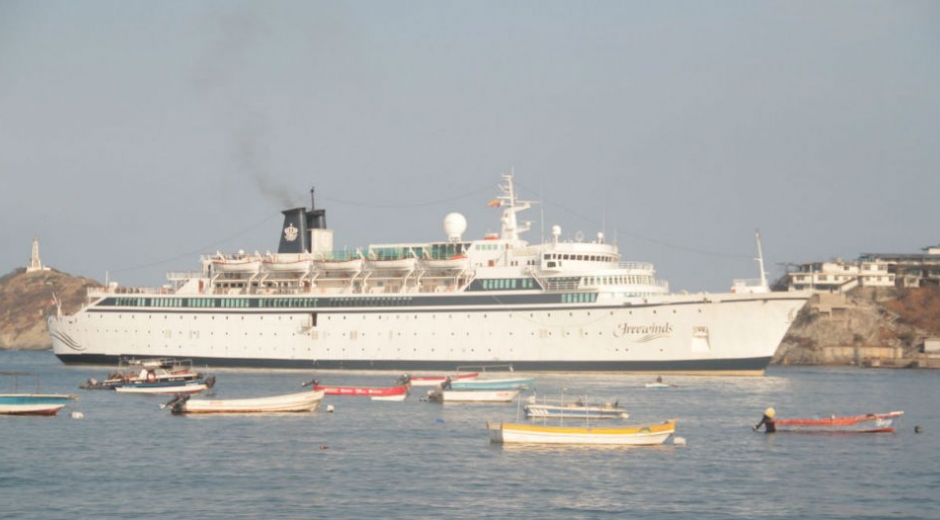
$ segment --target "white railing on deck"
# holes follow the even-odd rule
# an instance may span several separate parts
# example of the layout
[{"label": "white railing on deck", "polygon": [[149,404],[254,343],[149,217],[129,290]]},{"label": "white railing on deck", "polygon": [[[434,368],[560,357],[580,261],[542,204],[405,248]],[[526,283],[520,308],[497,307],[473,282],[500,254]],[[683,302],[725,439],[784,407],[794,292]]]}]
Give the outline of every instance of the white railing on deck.
[{"label": "white railing on deck", "polygon": [[758,293],[769,292],[769,288],[764,283],[761,279],[735,279],[732,283],[732,292],[739,293]]},{"label": "white railing on deck", "polygon": [[87,296],[91,298],[102,297],[110,295],[154,295],[165,294],[169,291],[164,288],[140,287],[132,287],[116,286],[114,287],[91,287],[87,289]]},{"label": "white railing on deck", "polygon": [[638,262],[632,262],[624,261],[620,263],[620,267],[624,269],[634,270],[649,271],[653,271],[654,267],[652,263]]},{"label": "white railing on deck", "polygon": [[202,273],[194,271],[187,272],[168,272],[166,276],[168,280],[187,280],[195,278],[200,278],[202,275]]}]

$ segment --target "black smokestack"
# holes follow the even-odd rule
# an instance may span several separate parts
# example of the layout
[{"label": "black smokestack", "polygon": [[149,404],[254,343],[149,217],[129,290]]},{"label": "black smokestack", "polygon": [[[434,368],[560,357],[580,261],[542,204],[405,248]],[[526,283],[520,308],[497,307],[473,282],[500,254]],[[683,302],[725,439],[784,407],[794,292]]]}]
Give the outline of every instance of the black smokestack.
[{"label": "black smokestack", "polygon": [[278,250],[278,253],[300,253],[309,252],[310,248],[307,239],[308,235],[306,221],[304,217],[305,207],[300,207],[282,211],[284,218]]}]

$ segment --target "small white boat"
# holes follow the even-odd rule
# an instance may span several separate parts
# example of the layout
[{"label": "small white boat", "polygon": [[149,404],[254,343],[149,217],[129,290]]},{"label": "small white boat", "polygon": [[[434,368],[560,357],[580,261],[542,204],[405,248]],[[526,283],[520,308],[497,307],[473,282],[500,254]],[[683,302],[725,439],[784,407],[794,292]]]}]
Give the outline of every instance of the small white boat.
[{"label": "small white boat", "polygon": [[669,420],[662,423],[609,428],[599,428],[587,426],[576,427],[570,426],[552,426],[532,424],[487,423],[491,442],[496,443],[549,444],[610,445],[625,445],[640,446],[661,444],[675,432],[676,420]]},{"label": "small white boat", "polygon": [[187,381],[176,383],[139,383],[115,387],[115,391],[121,393],[148,394],[193,394],[202,392],[212,387],[214,383],[214,376],[210,376],[207,379]]},{"label": "small white boat", "polygon": [[451,377],[441,384],[444,389],[453,390],[510,390],[514,389],[519,390],[529,389],[533,384],[533,378],[514,378],[492,379],[485,379],[481,378],[469,380],[454,380]]},{"label": "small white boat", "polygon": [[663,380],[661,376],[657,377],[656,381],[652,382],[645,383],[644,386],[646,388],[672,388],[677,386],[677,385],[666,383]]},{"label": "small white boat", "polygon": [[316,269],[321,271],[340,272],[351,273],[361,271],[363,262],[361,257],[355,258],[336,259],[330,258],[320,258],[314,259],[313,264]]},{"label": "small white boat", "polygon": [[310,270],[312,263],[311,258],[295,257],[284,257],[284,255],[272,255],[262,260],[262,266],[265,271],[281,273],[305,273]]},{"label": "small white boat", "polygon": [[563,400],[539,400],[532,396],[524,407],[525,415],[530,418],[579,418],[602,419],[625,419],[629,417],[627,411],[620,407],[618,402],[593,404],[589,403],[583,397],[569,403]]},{"label": "small white boat", "polygon": [[479,372],[472,372],[470,373],[460,373],[448,376],[444,375],[424,376],[418,376],[404,375],[398,380],[410,382],[412,386],[436,386],[440,385],[446,381],[448,377],[456,381],[461,381],[474,380],[479,376]]},{"label": "small white boat", "polygon": [[[11,393],[0,393],[0,415],[31,415],[50,416],[55,415],[61,409],[78,398],[75,394],[46,394],[38,393],[38,375],[30,372],[4,371],[0,375],[12,377]],[[31,376],[36,378],[37,393],[18,393],[18,378],[22,376]]]},{"label": "small white boat", "polygon": [[417,261],[413,258],[401,258],[399,259],[380,260],[372,259],[366,259],[366,267],[371,270],[382,271],[395,271],[414,270]]},{"label": "small white boat", "polygon": [[406,392],[401,394],[393,395],[373,395],[369,398],[373,401],[381,401],[400,402],[405,401],[408,395]]},{"label": "small white boat", "polygon": [[70,394],[38,394],[16,393],[9,393],[5,394],[0,394],[0,414],[5,415],[54,415],[61,409],[72,401],[77,399],[77,396]]},{"label": "small white boat", "polygon": [[188,381],[203,380],[208,378],[193,368],[191,359],[159,358],[141,359],[121,357],[117,370],[113,371],[103,380],[99,380],[93,377],[80,385],[80,389],[106,389],[111,390],[124,386],[143,384],[171,386],[178,386]]},{"label": "small white boat", "polygon": [[257,273],[261,266],[261,260],[257,257],[239,256],[226,256],[213,259],[212,264],[216,271],[220,273],[227,273],[248,274]]},{"label": "small white boat", "polygon": [[452,402],[510,402],[520,394],[520,389],[505,390],[501,389],[491,390],[486,389],[482,390],[450,390],[439,388],[428,391],[428,400],[445,403]]},{"label": "small white boat", "polygon": [[457,270],[469,268],[469,258],[465,255],[456,255],[448,258],[426,258],[421,260],[421,265],[426,269],[449,270]]},{"label": "small white boat", "polygon": [[167,403],[163,404],[160,408],[170,408],[173,414],[230,414],[265,413],[312,412],[318,408],[324,395],[324,391],[304,391],[296,393],[257,398],[231,399],[191,399],[189,395],[180,395]]}]

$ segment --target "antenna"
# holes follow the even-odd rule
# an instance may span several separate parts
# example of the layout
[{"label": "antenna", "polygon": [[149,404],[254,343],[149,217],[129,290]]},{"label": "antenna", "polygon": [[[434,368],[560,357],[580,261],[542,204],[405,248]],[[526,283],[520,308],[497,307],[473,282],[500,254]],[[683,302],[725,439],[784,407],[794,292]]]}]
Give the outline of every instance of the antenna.
[{"label": "antenna", "polygon": [[758,254],[757,260],[759,264],[760,276],[760,282],[762,287],[767,287],[766,274],[764,268],[764,263],[762,251],[761,238],[760,234],[759,229],[755,232]]}]

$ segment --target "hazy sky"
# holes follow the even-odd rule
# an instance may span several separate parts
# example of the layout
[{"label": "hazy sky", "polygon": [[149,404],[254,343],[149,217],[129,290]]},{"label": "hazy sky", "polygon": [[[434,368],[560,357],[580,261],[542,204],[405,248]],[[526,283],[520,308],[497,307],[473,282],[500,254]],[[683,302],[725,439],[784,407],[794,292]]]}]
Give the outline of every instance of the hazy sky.
[{"label": "hazy sky", "polygon": [[527,240],[537,243],[557,223],[565,238],[605,231],[626,259],[652,262],[674,290],[727,290],[733,278],[756,278],[754,231],[761,230],[768,272],[779,277],[785,263],[855,258],[865,252],[915,253],[940,241],[940,1],[462,1],[20,1],[0,0],[0,275],[28,263],[32,237],[39,237],[43,262],[65,272],[132,285],[160,286],[167,271],[195,269],[203,252],[277,250],[282,208],[307,204],[313,186],[339,248],[443,239],[442,219],[455,210],[469,220],[467,240],[499,229],[499,211],[488,207],[503,173],[513,169],[522,197],[542,203],[519,217],[534,222]]}]

